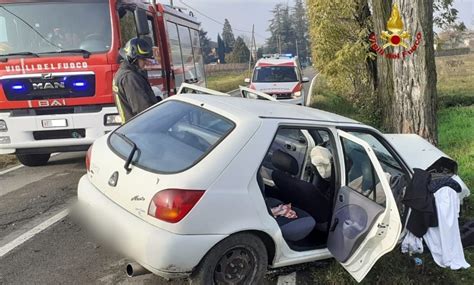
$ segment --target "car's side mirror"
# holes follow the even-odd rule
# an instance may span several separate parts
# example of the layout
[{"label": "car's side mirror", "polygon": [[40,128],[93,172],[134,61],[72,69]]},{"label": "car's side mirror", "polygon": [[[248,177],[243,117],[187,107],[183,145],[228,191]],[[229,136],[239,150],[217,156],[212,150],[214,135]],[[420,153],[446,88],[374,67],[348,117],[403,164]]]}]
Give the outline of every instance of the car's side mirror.
[{"label": "car's side mirror", "polygon": [[305,83],[309,82],[309,78],[307,77],[303,77],[302,80],[303,83]]},{"label": "car's side mirror", "polygon": [[250,78],[245,78],[244,81],[246,83],[250,83]]}]

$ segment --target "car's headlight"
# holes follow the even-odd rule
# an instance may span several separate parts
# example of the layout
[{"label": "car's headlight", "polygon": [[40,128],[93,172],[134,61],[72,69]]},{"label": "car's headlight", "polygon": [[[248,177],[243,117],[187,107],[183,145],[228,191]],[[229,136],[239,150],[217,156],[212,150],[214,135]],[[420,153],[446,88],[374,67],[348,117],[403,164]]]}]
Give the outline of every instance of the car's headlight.
[{"label": "car's headlight", "polygon": [[4,132],[8,131],[8,128],[6,122],[4,120],[0,120],[0,132]]},{"label": "car's headlight", "polygon": [[293,95],[295,97],[299,97],[303,94],[302,93],[301,91],[296,91],[298,92],[294,92]]},{"label": "car's headlight", "polygon": [[120,125],[122,124],[122,120],[120,115],[118,114],[106,114],[104,120],[104,124],[107,126],[113,126]]}]

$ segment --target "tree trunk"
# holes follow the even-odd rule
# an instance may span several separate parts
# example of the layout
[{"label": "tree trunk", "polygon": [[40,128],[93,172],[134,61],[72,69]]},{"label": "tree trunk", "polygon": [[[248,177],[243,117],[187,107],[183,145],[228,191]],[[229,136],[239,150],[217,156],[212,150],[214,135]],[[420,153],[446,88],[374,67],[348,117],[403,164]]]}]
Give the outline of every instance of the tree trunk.
[{"label": "tree trunk", "polygon": [[[391,52],[403,55],[398,59],[388,59],[378,55],[378,90],[383,116],[383,124],[387,131],[399,133],[415,133],[423,137],[432,143],[437,145],[437,126],[436,113],[437,91],[436,87],[437,79],[434,53],[433,16],[433,0],[393,0],[398,5],[404,24],[404,30],[409,31],[410,37],[407,41],[408,49],[401,47],[388,47],[384,52]],[[381,30],[387,30],[386,25],[390,15],[386,9],[390,1],[380,0],[374,0],[374,19],[376,34],[380,35]],[[408,51],[416,43],[418,32],[419,45],[413,53],[404,57],[403,53]]]},{"label": "tree trunk", "polygon": [[[380,111],[381,117],[382,129],[387,132],[394,132],[391,122],[391,118],[393,118],[393,109],[392,109],[394,93],[393,84],[392,60],[378,54],[377,59],[377,76],[374,81],[376,88],[376,92],[378,100],[378,108]],[[381,33],[386,30],[386,25],[391,13],[392,5],[392,0],[372,0],[373,12],[374,31],[377,37],[378,42],[380,43],[380,37]]]},{"label": "tree trunk", "polygon": [[437,91],[436,87],[437,79],[434,51],[433,18],[433,0],[419,0],[415,1],[407,0],[395,0],[401,9],[406,30],[410,33],[412,45],[417,39],[417,34],[421,32],[421,37],[420,44],[417,50],[411,55],[402,60],[394,60],[393,65],[394,93],[392,126],[396,132],[405,133],[415,133],[427,139],[432,143],[437,144],[437,131],[436,108]]}]

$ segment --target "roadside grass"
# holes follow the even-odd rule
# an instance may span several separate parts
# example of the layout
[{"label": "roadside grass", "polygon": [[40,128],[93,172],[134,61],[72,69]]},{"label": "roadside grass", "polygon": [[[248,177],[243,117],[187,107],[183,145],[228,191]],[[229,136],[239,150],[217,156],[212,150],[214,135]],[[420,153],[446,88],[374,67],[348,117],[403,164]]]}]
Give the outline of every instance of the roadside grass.
[{"label": "roadside grass", "polygon": [[246,77],[246,72],[239,71],[241,72],[229,72],[223,73],[213,74],[207,77],[207,88],[215,90],[222,92],[228,92],[239,88],[239,85],[245,85],[244,80]]},{"label": "roadside grass", "polygon": [[0,170],[16,164],[18,163],[18,162],[15,156],[13,155],[0,155]]},{"label": "roadside grass", "polygon": [[[466,56],[467,60],[472,60],[472,70],[466,73],[462,72],[445,72],[441,66],[438,85],[441,104],[438,114],[439,140],[439,147],[459,163],[459,174],[470,189],[474,191],[474,102],[466,101],[465,98],[474,98],[474,57]],[[412,257],[400,253],[400,246],[397,246],[394,250],[381,258],[361,284],[474,284],[474,268],[456,271],[441,268],[435,264],[429,252],[417,256],[421,258],[424,264],[422,268],[415,267]],[[370,124],[369,116],[362,114],[345,98],[329,90],[322,79],[312,99],[312,106],[319,109],[337,113],[365,123]],[[311,274],[314,284],[357,284],[352,278],[335,260],[327,261],[326,266],[311,269]],[[464,202],[461,220],[474,219],[474,199],[470,198]],[[464,250],[467,262],[474,266],[474,247]],[[447,106],[457,106],[459,107],[443,108]],[[451,80],[457,82],[452,84]]]},{"label": "roadside grass", "polygon": [[468,106],[474,104],[474,53],[465,55],[442,57],[436,58],[438,81],[438,101],[440,108],[458,106]]}]

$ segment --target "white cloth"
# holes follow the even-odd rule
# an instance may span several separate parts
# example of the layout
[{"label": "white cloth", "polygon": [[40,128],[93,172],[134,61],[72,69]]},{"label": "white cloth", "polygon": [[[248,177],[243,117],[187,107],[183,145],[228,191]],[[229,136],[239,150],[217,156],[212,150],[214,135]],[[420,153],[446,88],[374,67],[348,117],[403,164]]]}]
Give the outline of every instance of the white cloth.
[{"label": "white cloth", "polygon": [[449,187],[443,187],[434,193],[438,218],[438,227],[431,227],[423,237],[427,245],[430,250],[434,260],[440,267],[456,270],[463,268],[469,268],[470,266],[465,259],[460,234],[458,220],[460,208],[460,202],[458,194],[454,190]]},{"label": "white cloth", "polygon": [[419,254],[423,253],[424,248],[423,247],[422,238],[419,238],[414,235],[409,231],[407,231],[407,233],[402,243],[401,249],[402,253],[411,253],[409,254],[415,253],[419,253]]},{"label": "white cloth", "polygon": [[463,204],[463,200],[467,197],[470,196],[470,191],[467,186],[458,175],[454,175],[453,177],[452,175],[452,179],[459,183],[459,184],[461,187],[462,191],[459,193],[458,194],[461,205]]}]

